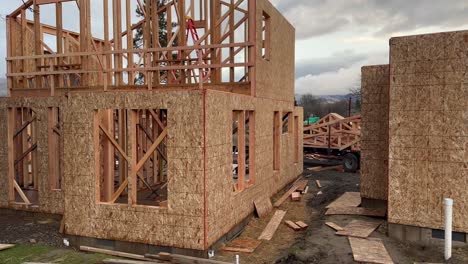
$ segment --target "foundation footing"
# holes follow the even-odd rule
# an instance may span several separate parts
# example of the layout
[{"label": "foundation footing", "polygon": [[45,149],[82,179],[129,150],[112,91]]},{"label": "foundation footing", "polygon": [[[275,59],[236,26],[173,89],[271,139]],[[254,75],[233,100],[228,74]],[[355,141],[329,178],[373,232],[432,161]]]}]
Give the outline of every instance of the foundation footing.
[{"label": "foundation footing", "polygon": [[[444,245],[444,232],[443,230],[412,226],[398,224],[388,223],[388,233],[390,237],[398,240],[426,246],[433,245]],[[457,246],[462,247],[467,245],[467,233],[453,232],[452,235],[453,242],[453,246]]]}]

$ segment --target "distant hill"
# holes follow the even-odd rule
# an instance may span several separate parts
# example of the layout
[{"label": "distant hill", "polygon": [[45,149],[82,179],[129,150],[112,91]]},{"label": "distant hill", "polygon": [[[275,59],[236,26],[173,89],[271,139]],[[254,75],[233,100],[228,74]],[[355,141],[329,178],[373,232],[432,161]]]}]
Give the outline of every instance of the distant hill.
[{"label": "distant hill", "polygon": [[318,96],[319,98],[328,103],[332,103],[344,100],[349,100],[350,97],[354,98],[353,99],[354,102],[356,98],[356,96],[351,94],[346,94],[348,95],[328,95]]},{"label": "distant hill", "polygon": [[7,94],[7,80],[3,78],[0,78],[0,96],[6,96]]}]

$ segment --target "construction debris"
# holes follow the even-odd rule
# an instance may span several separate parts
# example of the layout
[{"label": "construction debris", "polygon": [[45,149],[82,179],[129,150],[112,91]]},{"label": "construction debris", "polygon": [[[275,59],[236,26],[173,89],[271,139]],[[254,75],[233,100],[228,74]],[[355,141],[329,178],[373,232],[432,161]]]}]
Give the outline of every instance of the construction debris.
[{"label": "construction debris", "polygon": [[292,202],[293,201],[300,201],[301,199],[301,193],[299,192],[293,192],[291,195]]},{"label": "construction debris", "polygon": [[254,202],[255,209],[259,218],[262,218],[268,214],[273,208],[270,198],[266,197],[258,197]]},{"label": "construction debris", "polygon": [[146,260],[148,259],[144,257],[146,256],[134,254],[123,252],[116,251],[104,249],[97,248],[84,246],[80,246],[79,250],[83,251],[97,253],[120,257],[124,258],[140,260]]},{"label": "construction debris", "polygon": [[334,208],[329,208],[325,214],[326,215],[358,215],[365,216],[384,217],[386,214],[386,209],[384,208],[372,208],[352,207],[332,207]]},{"label": "construction debris", "polygon": [[128,260],[122,259],[109,259],[111,258],[102,260],[102,263],[107,264],[148,264],[157,263],[161,263],[161,262],[143,261]]},{"label": "construction debris", "polygon": [[233,241],[229,243],[225,246],[221,248],[221,250],[226,251],[232,252],[253,253],[257,247],[261,244],[261,241],[252,239],[242,239],[238,238]]},{"label": "construction debris", "polygon": [[316,180],[316,184],[318,188],[322,188],[322,186],[319,180]]},{"label": "construction debris", "polygon": [[349,236],[362,238],[366,238],[379,227],[382,223],[382,221],[370,221],[354,220],[346,226],[345,225],[344,230],[341,230],[335,233],[338,235],[345,236]]},{"label": "construction debris", "polygon": [[15,246],[15,244],[0,244],[0,251],[5,250],[11,248]]},{"label": "construction debris", "polygon": [[326,208],[346,207],[358,207],[361,203],[361,197],[359,192],[346,192],[341,196],[327,206]]},{"label": "construction debris", "polygon": [[371,238],[365,239],[359,238],[349,237],[349,240],[353,254],[353,257],[356,262],[369,263],[388,264],[392,264],[394,263],[388,253],[381,239],[375,238]]},{"label": "construction debris", "polygon": [[261,234],[258,239],[261,240],[271,240],[271,239],[279,226],[283,218],[287,211],[277,210],[266,227]]},{"label": "construction debris", "polygon": [[295,224],[297,225],[303,230],[308,228],[308,225],[306,224],[302,221],[297,221]]},{"label": "construction debris", "polygon": [[310,186],[306,186],[305,190],[301,193],[304,194],[308,193],[309,187]]},{"label": "construction debris", "polygon": [[326,222],[325,224],[330,227],[336,231],[338,231],[345,230],[343,228],[336,224],[332,222]]},{"label": "construction debris", "polygon": [[286,220],[285,223],[286,225],[295,231],[300,231],[302,228],[292,221],[288,220]]},{"label": "construction debris", "polygon": [[304,179],[305,180],[300,180],[293,184],[293,186],[280,198],[274,203],[274,207],[278,207],[281,206],[282,203],[287,200],[290,195],[297,190],[301,190],[300,189],[304,190],[306,187],[308,183],[308,180]]}]

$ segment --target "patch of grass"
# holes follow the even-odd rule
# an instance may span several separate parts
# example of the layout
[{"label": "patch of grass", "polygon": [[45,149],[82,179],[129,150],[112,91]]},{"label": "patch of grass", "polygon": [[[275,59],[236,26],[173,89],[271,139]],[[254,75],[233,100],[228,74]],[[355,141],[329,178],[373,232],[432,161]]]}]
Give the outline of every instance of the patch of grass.
[{"label": "patch of grass", "polygon": [[0,251],[0,263],[5,264],[20,264],[27,261],[60,263],[73,264],[78,264],[85,263],[94,264],[101,263],[103,259],[110,258],[110,256],[99,254],[92,254],[76,251],[72,249],[55,248],[48,246],[39,244],[35,245],[18,245],[13,248],[2,251]]},{"label": "patch of grass", "polygon": [[31,261],[36,257],[45,253],[53,249],[51,247],[43,245],[16,245],[15,247],[6,250],[0,251],[0,263],[11,264],[20,264],[26,261]]}]

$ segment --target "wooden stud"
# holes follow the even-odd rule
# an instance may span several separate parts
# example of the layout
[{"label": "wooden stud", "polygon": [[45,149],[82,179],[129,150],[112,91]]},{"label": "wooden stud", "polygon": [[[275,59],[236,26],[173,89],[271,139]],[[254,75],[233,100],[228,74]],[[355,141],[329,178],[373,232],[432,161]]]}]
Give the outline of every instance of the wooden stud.
[{"label": "wooden stud", "polygon": [[137,124],[138,114],[136,110],[129,110],[129,130],[128,128],[129,145],[131,149],[130,157],[131,161],[129,164],[128,180],[129,184],[128,199],[128,203],[131,205],[135,205],[137,202],[137,179],[136,181],[138,170],[136,169],[138,160],[137,159],[137,133],[136,135],[137,128]]},{"label": "wooden stud", "polygon": [[14,138],[13,133],[14,135],[15,113],[13,108],[8,108],[7,113],[7,131],[8,153],[8,192],[9,202],[14,202],[15,200],[14,186],[15,176],[14,161],[15,159],[14,154],[15,156]]},{"label": "wooden stud", "polygon": [[102,149],[104,157],[103,164],[104,164],[103,169],[103,197],[104,201],[110,201],[111,197],[114,192],[114,169],[115,163],[114,152],[114,148],[113,143],[115,142],[114,137],[114,127],[113,110],[101,110],[101,119],[102,119],[100,127],[106,133],[107,137],[103,142],[103,147]]},{"label": "wooden stud", "polygon": [[245,156],[246,152],[245,143],[245,111],[239,111],[238,114],[238,169],[238,178],[237,185],[238,191],[242,191],[244,189],[245,183],[245,160],[246,162]]},{"label": "wooden stud", "polygon": [[94,175],[95,173],[96,198],[95,196],[96,201],[102,202],[101,195],[101,172],[100,149],[100,129],[99,127],[101,122],[101,118],[100,111],[96,110],[94,114],[93,127],[93,136],[94,158]]}]

